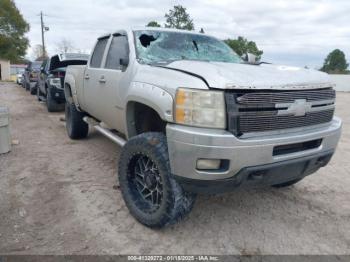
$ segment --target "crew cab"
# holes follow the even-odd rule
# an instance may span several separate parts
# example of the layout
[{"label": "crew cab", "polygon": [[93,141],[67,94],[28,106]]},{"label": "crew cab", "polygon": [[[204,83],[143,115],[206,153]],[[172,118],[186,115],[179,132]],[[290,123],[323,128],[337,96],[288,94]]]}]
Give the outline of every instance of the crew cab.
[{"label": "crew cab", "polygon": [[122,30],[99,37],[86,66],[68,66],[64,82],[66,125],[68,136],[73,139],[86,138],[90,124],[96,130],[123,147],[119,160],[118,179],[124,200],[132,215],[146,226],[157,228],[172,224],[184,217],[192,209],[197,193],[221,193],[245,186],[263,186],[286,187],[296,183],[326,165],[330,160],[336,148],[341,132],[341,120],[334,116],[336,94],[328,75],[315,70],[257,62],[252,55],[248,55],[248,61],[244,61],[223,42],[211,36],[186,31],[168,29],[138,28],[129,30]]},{"label": "crew cab", "polygon": [[23,74],[22,85],[23,89],[24,88],[32,94],[34,94],[36,90],[38,82],[38,78],[42,61],[32,61],[34,62],[29,62]]},{"label": "crew cab", "polygon": [[46,101],[47,108],[49,112],[59,111],[64,109],[65,99],[63,85],[65,74],[66,69],[68,65],[86,65],[89,56],[85,54],[68,53],[54,55],[50,58],[45,60],[42,65],[40,69],[40,73],[38,81],[38,87],[35,91],[39,101]]}]

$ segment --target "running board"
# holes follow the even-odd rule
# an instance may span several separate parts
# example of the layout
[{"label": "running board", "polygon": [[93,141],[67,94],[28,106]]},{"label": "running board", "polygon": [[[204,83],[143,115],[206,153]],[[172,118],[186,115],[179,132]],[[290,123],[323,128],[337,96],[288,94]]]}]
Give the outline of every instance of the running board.
[{"label": "running board", "polygon": [[94,127],[97,131],[111,140],[122,147],[125,145],[126,141],[125,139],[112,132],[108,129],[101,127],[99,122],[94,119],[90,117],[84,116],[86,117],[83,117],[84,122]]}]

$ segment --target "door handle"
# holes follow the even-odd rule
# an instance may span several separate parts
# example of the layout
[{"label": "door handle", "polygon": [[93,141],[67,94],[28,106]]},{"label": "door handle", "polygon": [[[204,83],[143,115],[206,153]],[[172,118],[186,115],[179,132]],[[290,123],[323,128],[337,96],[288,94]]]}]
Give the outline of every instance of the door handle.
[{"label": "door handle", "polygon": [[84,78],[88,80],[89,78],[90,80],[90,77],[87,73]]},{"label": "door handle", "polygon": [[106,81],[105,77],[102,75],[99,80],[100,83],[105,83]]}]

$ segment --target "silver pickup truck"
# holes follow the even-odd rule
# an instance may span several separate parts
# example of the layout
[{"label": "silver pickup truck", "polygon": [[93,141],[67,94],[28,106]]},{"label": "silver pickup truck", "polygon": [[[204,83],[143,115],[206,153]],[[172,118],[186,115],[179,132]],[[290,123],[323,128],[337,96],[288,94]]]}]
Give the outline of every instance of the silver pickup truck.
[{"label": "silver pickup truck", "polygon": [[166,29],[141,28],[129,30],[122,30],[99,37],[87,66],[68,66],[64,84],[66,102],[66,126],[69,137],[73,139],[85,138],[88,133],[89,125],[123,147],[118,168],[119,182],[124,200],[131,213],[138,221],[150,227],[159,228],[180,220],[191,210],[197,193],[220,193],[229,191],[240,186],[266,186],[283,187],[292,185],[326,165],[333,155],[341,133],[341,119],[334,117],[335,103],[335,92],[327,74],[313,70],[255,62],[251,55],[246,63],[223,42],[213,37],[186,31]]}]

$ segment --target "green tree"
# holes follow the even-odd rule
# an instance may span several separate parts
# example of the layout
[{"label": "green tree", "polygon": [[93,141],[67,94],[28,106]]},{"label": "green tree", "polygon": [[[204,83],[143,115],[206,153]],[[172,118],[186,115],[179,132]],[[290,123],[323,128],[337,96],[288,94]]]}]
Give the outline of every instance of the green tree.
[{"label": "green tree", "polygon": [[193,21],[190,17],[190,15],[186,12],[186,8],[180,5],[176,5],[173,9],[170,9],[168,13],[165,14],[166,22],[165,27],[170,28],[174,28],[188,30],[190,31],[194,30],[194,25]]},{"label": "green tree", "polygon": [[161,27],[161,25],[156,21],[151,21],[145,26],[148,27]]},{"label": "green tree", "polygon": [[329,53],[324,62],[324,64],[320,71],[323,71],[329,73],[347,73],[347,69],[349,65],[346,60],[344,52],[338,49],[336,49]]},{"label": "green tree", "polygon": [[28,47],[29,43],[28,39],[24,36],[29,30],[29,24],[25,21],[23,17],[17,8],[13,0],[0,0],[0,56],[13,62],[20,62],[22,61]]},{"label": "green tree", "polygon": [[241,56],[247,53],[250,53],[256,55],[258,60],[260,60],[263,53],[263,51],[258,49],[258,48],[255,42],[251,41],[249,41],[245,38],[241,36],[240,36],[236,39],[228,39],[223,41],[230,46],[239,56]]}]

